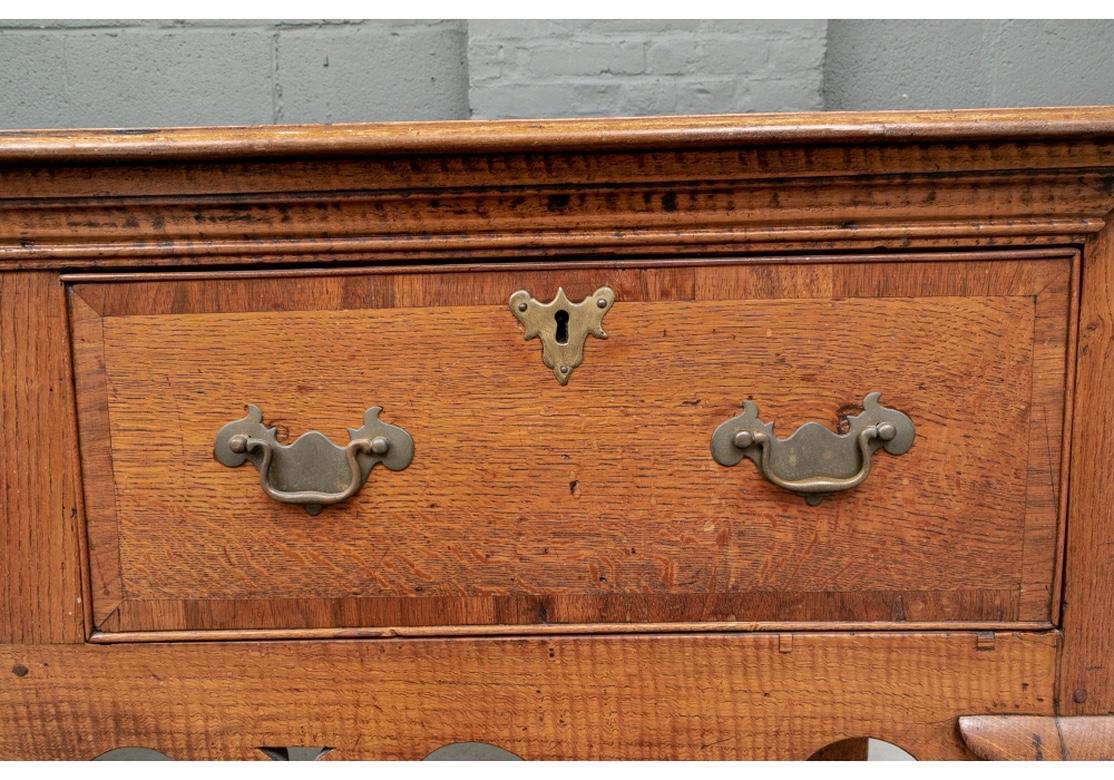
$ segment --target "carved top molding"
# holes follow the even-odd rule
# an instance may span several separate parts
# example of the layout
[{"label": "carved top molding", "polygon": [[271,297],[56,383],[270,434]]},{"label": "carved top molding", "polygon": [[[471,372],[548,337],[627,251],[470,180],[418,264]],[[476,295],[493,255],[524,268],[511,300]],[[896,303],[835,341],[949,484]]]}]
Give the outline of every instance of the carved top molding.
[{"label": "carved top molding", "polygon": [[1080,245],[1104,226],[1114,205],[1114,106],[1070,109],[792,114],[623,119],[423,122],[353,125],[132,130],[0,131],[0,268],[128,268],[157,266],[422,262],[635,256],[699,257],[782,252]]},{"label": "carved top molding", "polygon": [[1062,138],[1114,138],[1114,106],[975,110],[788,113],[668,117],[411,122],[278,126],[0,131],[0,157],[1,161],[224,158],[271,157],[293,155],[337,155],[627,149],[778,144],[782,143],[1018,140]]}]

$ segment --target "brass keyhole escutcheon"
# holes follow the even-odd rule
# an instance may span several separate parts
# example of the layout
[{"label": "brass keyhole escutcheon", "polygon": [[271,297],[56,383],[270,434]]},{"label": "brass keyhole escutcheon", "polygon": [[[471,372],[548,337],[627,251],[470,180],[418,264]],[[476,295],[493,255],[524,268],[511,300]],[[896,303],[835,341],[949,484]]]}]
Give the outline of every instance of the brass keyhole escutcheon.
[{"label": "brass keyhole escutcheon", "polygon": [[554,317],[556,328],[555,339],[557,343],[563,345],[568,343],[568,326],[569,316],[568,312],[562,309],[555,312]]},{"label": "brass keyhole escutcheon", "polygon": [[547,303],[540,302],[523,289],[512,294],[509,301],[510,310],[522,325],[525,339],[539,338],[542,342],[542,362],[552,370],[557,381],[563,385],[567,383],[574,369],[582,363],[586,338],[589,334],[604,340],[608,337],[602,326],[602,320],[615,302],[615,292],[607,287],[601,287],[588,297],[578,303],[570,302],[562,288],[558,289],[557,295]]}]

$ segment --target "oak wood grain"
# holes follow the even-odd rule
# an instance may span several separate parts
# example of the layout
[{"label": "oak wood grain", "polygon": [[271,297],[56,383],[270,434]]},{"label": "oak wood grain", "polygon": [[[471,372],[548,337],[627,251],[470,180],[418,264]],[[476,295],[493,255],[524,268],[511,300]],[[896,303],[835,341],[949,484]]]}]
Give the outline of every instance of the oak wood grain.
[{"label": "oak wood grain", "polygon": [[1110,410],[1110,390],[1114,374],[1114,234],[1109,226],[1087,245],[1083,259],[1084,284],[1081,298],[1071,483],[1063,597],[1063,626],[1065,642],[1060,664],[1058,713],[1065,715],[1105,715],[1114,713],[1114,597],[1114,555],[1114,502],[1111,497],[1110,461],[1107,450],[1114,428],[1114,415]]},{"label": "oak wood grain", "polygon": [[80,547],[81,525],[80,483],[76,466],[76,437],[64,291],[56,273],[47,272],[0,273],[0,441],[0,611],[0,643],[83,642],[85,635]]},{"label": "oak wood grain", "polygon": [[[95,565],[120,565],[95,581],[122,581],[126,599],[94,604],[100,631],[686,622],[862,621],[969,621],[994,625],[1049,620],[1058,508],[1054,486],[1059,480],[1070,261],[856,263],[393,275],[207,279],[75,285],[74,303],[102,314],[95,323],[74,319],[77,344],[103,339],[104,361],[78,359],[82,386],[106,385],[111,434],[82,425],[83,449],[114,468],[115,513],[89,514]],[[923,443],[900,462],[883,462],[864,489],[832,498],[817,510],[761,480],[752,468],[722,469],[708,457],[709,433],[749,395],[785,423],[782,436],[807,419],[829,420],[872,388],[915,418]],[[301,510],[266,500],[250,475],[211,461],[212,435],[251,401],[291,435],[315,428],[340,439],[363,411],[349,408],[361,394],[414,435],[419,452],[406,472],[373,475],[361,496],[310,521]],[[619,299],[605,324],[612,338],[588,343],[585,363],[567,387],[556,385],[505,309],[508,293],[521,287],[551,294],[561,284],[575,300],[606,283]],[[1041,442],[1040,457],[1027,456],[1034,436]]]},{"label": "oak wood grain", "polygon": [[1101,761],[1114,760],[1114,716],[980,715],[960,717],[959,730],[968,749],[983,760],[1014,760],[1037,761],[1060,760]]},{"label": "oak wood grain", "polygon": [[733,253],[790,249],[903,247],[915,242],[953,247],[981,243],[1027,243],[1083,236],[1098,229],[1109,202],[1106,174],[1085,174],[1072,170],[1053,174],[1022,173],[950,178],[908,176],[785,180],[778,177],[752,182],[695,182],[685,186],[669,180],[630,185],[618,184],[508,187],[498,179],[455,190],[364,191],[345,193],[307,191],[296,195],[256,195],[137,197],[115,202],[98,199],[60,199],[49,205],[23,199],[0,204],[1,262],[36,261],[45,266],[65,266],[76,261],[112,266],[141,258],[145,265],[288,263],[311,254],[314,263],[359,259],[375,262],[422,257],[450,260],[471,256]]},{"label": "oak wood grain", "polygon": [[[535,271],[543,269],[554,271],[597,269],[620,270],[626,268],[680,268],[721,265],[774,265],[918,262],[932,262],[941,260],[940,252],[908,250],[899,253],[883,252],[847,254],[802,254],[694,257],[640,258],[636,261],[618,258],[547,259],[543,265],[537,260],[499,261],[474,261],[451,263],[384,263],[372,265],[324,265],[269,268],[234,268],[226,269],[194,268],[176,271],[167,269],[71,271],[60,274],[62,282],[72,284],[95,282],[101,284],[119,282],[229,280],[239,278],[266,279],[299,279],[312,277],[393,274],[447,274],[489,271]],[[999,249],[950,249],[945,257],[952,261],[974,261],[1063,259],[1078,262],[1080,249],[1072,246],[1039,246],[1010,249],[1007,253]]]},{"label": "oak wood grain", "polygon": [[174,758],[254,758],[262,745],[318,745],[332,747],[331,759],[420,758],[451,742],[482,740],[526,758],[633,759],[709,758],[720,759],[807,758],[820,748],[846,738],[872,736],[892,742],[921,759],[969,758],[956,727],[957,716],[992,710],[1051,715],[1055,637],[1049,633],[999,634],[991,651],[979,650],[971,633],[901,634],[793,634],[791,643],[776,635],[603,637],[342,642],[199,643],[97,647],[0,647],[0,758],[88,758],[122,745],[152,746]]},{"label": "oak wood grain", "polygon": [[[86,528],[87,558],[97,558],[89,563],[92,626],[99,625],[118,608],[124,596],[120,562],[111,446],[87,450],[81,461],[83,493],[86,515],[105,519]],[[73,298],[71,303],[72,333],[72,352],[76,364],[97,367],[75,378],[78,419],[85,435],[110,442],[107,389],[100,377],[104,370],[103,335],[100,316],[80,298]]]},{"label": "oak wood grain", "polygon": [[0,138],[0,160],[7,160],[0,202],[0,266],[41,267],[352,262],[573,255],[682,255],[849,248],[859,249],[1080,243],[1098,229],[1110,208],[1114,139],[1108,128],[1111,109],[848,115],[845,122],[823,115],[620,120],[172,130],[131,133],[89,131],[9,133]]},{"label": "oak wood grain", "polygon": [[[1114,284],[1114,107],[1058,109],[104,131],[0,131],[0,731],[0,757],[87,758],[116,746],[145,743],[181,758],[261,758],[260,745],[336,745],[329,757],[420,757],[448,742],[475,738],[535,757],[810,757],[879,736],[926,758],[997,756],[1046,757],[1105,757],[1114,703],[1111,480],[1107,463]],[[316,427],[339,438],[370,402],[421,430],[414,471],[374,475],[369,488],[399,523],[385,527],[369,501],[308,521],[262,501],[250,473],[211,470],[201,429],[238,415],[240,398],[218,415],[225,394],[252,395],[293,434]],[[864,492],[823,504],[820,524],[742,465],[711,477],[690,432],[719,423],[752,393],[783,435],[808,418],[827,423],[909,352],[884,399],[916,413],[919,441],[907,456],[881,459]],[[509,291],[527,285],[581,296],[610,281],[627,303],[607,317],[612,340],[593,343],[563,396],[504,308]],[[686,351],[708,323],[734,338],[718,363]],[[425,349],[411,350],[418,314],[442,325]],[[404,516],[401,502],[429,486],[434,505]],[[61,271],[68,281],[75,377],[70,370]],[[512,441],[493,433],[523,414],[535,422]],[[234,378],[222,356],[258,371],[259,381]],[[457,500],[436,485],[431,465],[450,475]],[[81,480],[74,432],[74,384],[82,435]],[[617,443],[634,431],[635,457],[621,457]],[[458,372],[462,353],[481,368]]]},{"label": "oak wood grain", "polygon": [[1114,107],[1087,107],[976,109],[972,110],[730,114],[679,117],[598,118],[411,122],[243,127],[98,130],[0,130],[0,159],[165,159],[272,156],[286,153],[320,155],[445,151],[491,152],[512,149],[598,149],[716,145],[726,143],[775,144],[798,140],[812,143],[921,141],[935,138],[955,142],[983,140],[1068,137],[1074,140],[1114,136]]},{"label": "oak wood grain", "polygon": [[869,745],[869,739],[851,738],[833,743],[818,750],[807,759],[811,761],[864,761],[868,759]]},{"label": "oak wood grain", "polygon": [[[368,627],[343,627],[296,629],[222,629],[94,632],[87,641],[98,644],[239,641],[369,639],[398,638],[507,637],[602,634],[708,633],[711,628],[718,633],[751,632],[781,632],[781,636],[799,632],[872,632],[893,630],[893,621],[861,622],[848,621],[834,622],[783,621],[719,622],[710,627],[708,623],[688,622],[646,623],[571,623],[557,624],[410,626]],[[913,632],[958,630],[954,622],[921,622],[905,621],[899,630]],[[1004,624],[963,621],[962,630],[993,636]],[[1048,631],[1048,621],[1016,621],[1009,624],[1010,631]]]},{"label": "oak wood grain", "polygon": [[129,203],[131,198],[165,199],[169,196],[260,194],[295,196],[300,192],[317,192],[323,195],[349,195],[367,191],[456,190],[497,180],[509,188],[661,183],[692,184],[710,181],[755,182],[770,178],[809,178],[822,183],[838,177],[913,176],[921,183],[946,173],[962,176],[1000,174],[1031,177],[1035,171],[1087,174],[1110,164],[1114,155],[1108,140],[1074,139],[1060,142],[1012,140],[962,143],[882,143],[867,146],[802,144],[765,147],[733,145],[695,150],[665,148],[649,151],[583,149],[558,152],[540,150],[463,156],[444,152],[416,155],[396,153],[377,156],[302,156],[276,161],[201,159],[167,164],[135,159],[124,165],[91,161],[80,165],[54,165],[31,158],[6,170],[4,195],[14,199],[33,199],[47,206],[55,198],[64,198],[78,206],[111,192],[114,203]]}]

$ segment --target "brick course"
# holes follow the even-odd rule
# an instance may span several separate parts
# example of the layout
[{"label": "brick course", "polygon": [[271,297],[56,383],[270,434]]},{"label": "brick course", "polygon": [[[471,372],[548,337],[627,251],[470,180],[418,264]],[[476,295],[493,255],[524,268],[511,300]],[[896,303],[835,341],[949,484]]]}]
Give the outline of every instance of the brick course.
[{"label": "brick course", "polygon": [[556,22],[507,20],[468,22],[469,104],[473,118],[663,114],[777,110],[814,110],[822,108],[822,81],[827,22],[821,21],[697,21],[597,20]]}]

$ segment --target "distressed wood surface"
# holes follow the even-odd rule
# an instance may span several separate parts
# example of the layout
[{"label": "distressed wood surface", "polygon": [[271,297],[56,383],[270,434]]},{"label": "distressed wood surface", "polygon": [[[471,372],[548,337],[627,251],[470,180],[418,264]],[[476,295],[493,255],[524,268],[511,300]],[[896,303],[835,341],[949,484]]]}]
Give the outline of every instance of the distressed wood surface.
[{"label": "distressed wood surface", "polygon": [[[93,632],[89,638],[90,643],[101,644],[234,641],[372,639],[395,638],[504,637],[603,634],[651,634],[668,633],[687,634],[715,632],[875,632],[895,629],[892,620],[873,622],[808,622],[788,621],[717,622],[713,624],[693,622],[645,623],[606,623],[491,625],[340,627],[300,629],[224,629]],[[961,630],[993,634],[1002,624],[965,621],[959,626],[950,622],[905,622],[899,624],[902,632]],[[1048,630],[1048,621],[1009,623],[1010,630]]]},{"label": "distressed wood surface", "polygon": [[7,160],[0,197],[0,266],[90,267],[377,262],[422,258],[447,262],[484,257],[713,254],[846,248],[860,249],[1080,243],[1100,227],[1111,202],[1114,111],[1108,108],[1044,111],[783,115],[652,119],[450,123],[278,128],[199,128],[131,133],[85,131],[6,133],[0,137],[0,160]]},{"label": "distressed wood surface", "polygon": [[1108,447],[1114,432],[1114,411],[1111,400],[1111,388],[1114,381],[1114,233],[1109,227],[1087,244],[1083,268],[1086,280],[1081,297],[1071,484],[1063,598],[1064,651],[1061,659],[1058,712],[1065,715],[1106,715],[1114,713],[1114,587],[1114,498],[1111,494],[1112,477]]},{"label": "distressed wood surface", "polygon": [[[85,462],[92,472],[111,462],[115,494],[88,508],[99,631],[710,622],[737,628],[748,622],[969,622],[994,625],[1048,621],[1056,540],[1070,264],[1069,260],[858,263],[325,277],[78,284],[73,289],[79,385],[93,400],[80,403]],[[785,436],[808,419],[834,426],[836,413],[876,389],[916,421],[919,443],[901,459],[882,456],[866,485],[813,507],[762,480],[749,462],[726,470],[708,456],[711,432],[750,396]],[[415,436],[416,460],[403,472],[376,471],[359,496],[314,518],[263,496],[253,469],[230,470],[211,460],[212,438],[221,424],[241,416],[243,403],[254,403],[291,438],[315,428],[340,441],[371,404]],[[524,342],[505,301],[520,286],[548,299],[560,284],[577,300],[605,283],[618,292],[605,323],[609,340],[588,339],[584,363],[564,388],[542,364],[539,341]]]},{"label": "distressed wood surface", "polygon": [[978,715],[959,718],[959,730],[968,749],[978,757],[987,760],[1013,760],[1036,761],[1059,760],[1114,761],[1114,716]]},{"label": "distressed wood surface", "polygon": [[[86,758],[125,744],[149,744],[177,757],[261,757],[260,745],[336,745],[329,757],[420,757],[452,740],[491,741],[526,757],[810,757],[876,735],[927,759],[1032,754],[1037,734],[1045,756],[1104,757],[1108,725],[1092,716],[1114,713],[1114,610],[1109,457],[1114,240],[1104,228],[1114,206],[1114,108],[1085,108],[277,128],[0,132],[0,473],[0,757]],[[328,321],[385,325],[385,344],[367,341],[373,358],[415,336],[390,317],[427,307],[462,332],[441,354],[455,356],[479,327],[487,353],[521,369],[486,376],[531,410],[552,462],[530,453],[517,473],[544,471],[522,494],[565,510],[646,489],[668,458],[659,443],[670,422],[718,424],[754,388],[783,435],[808,418],[829,423],[841,403],[862,400],[848,350],[848,324],[829,312],[808,365],[761,333],[757,358],[734,345],[739,385],[713,416],[708,393],[663,385],[651,402],[701,401],[650,417],[641,403],[625,407],[647,430],[618,488],[591,475],[586,441],[614,455],[614,443],[590,435],[564,447],[574,423],[556,408],[538,348],[487,321],[521,279],[583,295],[605,277],[677,340],[665,308],[707,308],[725,321],[747,321],[744,299],[784,316],[821,299],[835,311],[855,311],[861,297],[881,297],[891,315],[910,297],[919,314],[870,356],[885,361],[902,345],[926,344],[933,328],[958,350],[927,374],[944,382],[963,360],[975,388],[966,407],[932,384],[917,446],[901,458],[882,457],[868,487],[932,471],[932,454],[961,417],[977,454],[987,424],[1011,443],[995,482],[973,482],[954,468],[928,526],[905,526],[921,509],[900,508],[896,522],[849,496],[827,507],[833,523],[806,522],[745,464],[723,472],[737,493],[719,496],[731,522],[725,548],[719,514],[686,536],[646,509],[647,543],[707,563],[656,608],[667,622],[649,622],[643,595],[625,584],[664,581],[668,560],[652,570],[641,538],[632,557],[617,558],[625,516],[614,508],[580,561],[545,576],[582,589],[559,603],[507,600],[475,609],[485,625],[430,625],[475,608],[462,600],[410,610],[411,626],[390,626],[390,604],[368,617],[362,593],[382,580],[409,585],[464,561],[470,587],[533,541],[509,523],[468,528],[473,557],[431,543],[453,529],[453,516],[407,537],[410,547],[376,547],[377,578],[356,579],[361,558],[335,560],[320,539],[382,528],[357,511],[338,523],[274,514],[245,472],[195,480],[217,501],[244,501],[230,564],[213,545],[175,560],[165,551],[199,529],[167,522],[181,507],[160,498],[159,512],[117,511],[112,404],[125,400],[96,366],[127,353],[125,322],[149,318],[156,330],[197,317],[230,324],[238,354],[259,369],[275,344],[254,353],[245,335],[268,317],[313,320],[333,342],[314,351],[330,368],[352,352],[345,386],[325,405],[311,402],[326,382],[309,368],[283,386],[225,384],[222,390],[274,392],[277,406],[263,409],[296,433],[314,426],[339,437],[370,394],[398,392]],[[634,396],[650,372],[685,377],[683,366],[661,361],[653,334],[616,310],[605,322],[613,340],[593,343],[570,387],[587,410],[601,390]],[[770,566],[755,575],[780,587],[798,574],[824,587],[795,601],[758,591],[736,603],[694,598],[739,571],[743,518],[761,517]],[[344,583],[343,594],[258,601],[186,601],[192,575],[212,593],[226,586],[206,569],[214,564],[239,600],[250,588],[232,564],[249,548],[266,587],[291,563],[300,586]],[[473,510],[527,481],[493,480],[468,448],[471,418],[452,429],[439,417],[441,441],[427,456],[473,478]],[[78,376],[69,376],[62,288],[53,272],[88,274],[112,267],[130,274],[164,270],[188,280],[81,285],[70,301]],[[160,413],[173,419],[218,391],[176,367]],[[83,551],[72,378],[85,437],[104,446],[82,457],[91,549]],[[728,616],[742,608],[774,619],[716,623],[716,628],[767,634],[707,634],[707,622],[673,622],[689,614]],[[420,472],[373,476],[369,488],[397,497],[427,478]],[[497,633],[599,630],[636,634],[500,638]],[[167,433],[161,426],[120,432],[142,451]],[[705,267],[717,262],[755,266],[729,284]],[[953,299],[966,336],[946,331],[938,314]],[[193,360],[189,346],[146,339],[152,351]],[[463,584],[442,578],[433,591],[396,595],[410,605]],[[904,371],[894,406],[925,397]],[[159,562],[176,591],[145,602],[157,580]],[[504,572],[548,571],[528,553]],[[955,499],[975,495],[974,512],[960,525]],[[962,615],[965,634],[922,616]],[[943,277],[927,275],[939,250],[952,258]],[[872,555],[884,565],[854,581],[850,575]],[[211,630],[241,623],[324,627]],[[176,536],[143,539],[142,519]],[[1074,318],[1081,322],[1077,366],[1059,362],[1075,350]],[[1000,721],[1002,715],[1052,716],[1059,721]],[[681,503],[675,488],[659,496],[666,511]],[[789,379],[756,387],[772,366]],[[149,490],[157,466],[126,490]],[[902,572],[906,589],[875,589]],[[554,535],[570,513],[547,515]],[[211,627],[158,633],[150,625]],[[609,623],[557,623],[580,614]],[[933,528],[952,534],[950,556]],[[957,717],[969,715],[967,748]]]},{"label": "distressed wood surface", "polygon": [[[86,517],[96,518],[92,527],[86,526],[86,556],[88,560],[90,607],[94,628],[97,609],[102,614],[111,614],[123,599],[114,478],[111,447],[89,448],[80,460],[85,512]],[[78,418],[87,436],[110,443],[107,388],[102,378],[105,364],[101,316],[81,300],[71,296],[72,355],[75,365],[89,366],[90,370],[74,376]]]},{"label": "distressed wood surface", "polygon": [[932,140],[961,141],[1069,138],[1073,140],[1114,136],[1114,107],[1084,107],[801,113],[768,113],[662,117],[440,121],[318,125],[101,130],[0,130],[0,160],[152,159],[273,156],[285,154],[418,153],[434,151],[489,152],[513,149],[617,149],[713,145],[739,143],[760,145],[799,141],[814,143],[851,142],[884,143]]},{"label": "distressed wood surface", "polygon": [[[1,263],[26,267],[90,267],[373,262],[426,259],[450,262],[465,258],[509,258],[561,256],[715,254],[849,248],[955,247],[1076,242],[1101,227],[1108,178],[1071,171],[1053,176],[1017,175],[953,180],[926,178],[912,184],[907,177],[850,179],[838,184],[806,178],[784,182],[773,173],[766,181],[679,184],[666,182],[510,187],[499,179],[458,190],[369,191],[337,196],[336,181],[292,196],[257,195],[138,196],[115,203],[86,198],[59,198],[49,206],[20,199],[0,204]],[[1033,216],[1033,202],[1046,204],[1039,216]],[[708,165],[708,177],[720,170]]]},{"label": "distressed wood surface", "polygon": [[445,743],[487,741],[527,759],[807,758],[822,747],[846,738],[872,736],[894,743],[921,759],[968,758],[955,723],[958,715],[994,710],[1051,715],[1055,637],[1049,633],[1001,634],[983,650],[972,633],[877,634],[600,637],[500,640],[393,640],[354,642],[0,647],[0,758],[88,758],[124,745],[153,747],[175,758],[257,758],[260,745],[331,746],[330,758],[421,758]]},{"label": "distressed wood surface", "polygon": [[76,438],[64,290],[55,272],[0,273],[0,508],[0,643],[82,642],[85,637],[79,542],[81,535],[80,486],[76,464]]},{"label": "distressed wood surface", "polygon": [[850,738],[836,742],[822,748],[809,756],[808,760],[813,761],[864,761],[868,759],[869,747],[869,739]]}]

